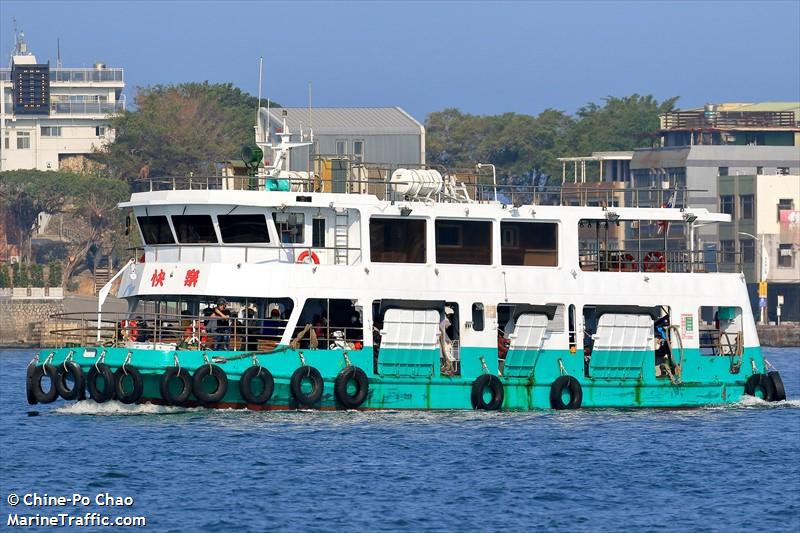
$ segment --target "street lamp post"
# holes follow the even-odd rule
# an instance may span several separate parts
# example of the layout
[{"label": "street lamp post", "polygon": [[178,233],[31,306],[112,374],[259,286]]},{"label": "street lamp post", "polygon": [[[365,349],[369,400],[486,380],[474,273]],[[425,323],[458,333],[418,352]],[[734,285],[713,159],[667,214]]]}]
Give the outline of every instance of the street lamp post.
[{"label": "street lamp post", "polygon": [[765,325],[767,321],[766,293],[763,294],[764,303],[761,305],[762,294],[761,293],[761,288],[767,281],[769,265],[768,264],[768,258],[763,237],[763,235],[756,236],[746,232],[736,232],[741,235],[744,235],[753,239],[759,244],[759,297],[760,317],[759,322],[761,325]]}]

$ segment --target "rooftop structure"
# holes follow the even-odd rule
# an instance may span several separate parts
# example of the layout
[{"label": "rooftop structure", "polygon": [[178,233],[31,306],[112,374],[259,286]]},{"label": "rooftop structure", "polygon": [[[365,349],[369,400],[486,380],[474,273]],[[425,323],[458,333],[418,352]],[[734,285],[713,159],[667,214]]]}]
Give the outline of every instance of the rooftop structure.
[{"label": "rooftop structure", "polygon": [[708,104],[702,108],[674,111],[660,115],[660,134],[662,146],[709,145],[756,145],[795,146],[800,145],[800,102],[766,102],[764,103],[750,103]]},{"label": "rooftop structure", "polygon": [[80,171],[92,166],[85,156],[114,137],[109,127],[110,116],[125,109],[123,68],[109,68],[99,61],[90,68],[61,68],[60,63],[54,68],[47,63],[40,63],[28,49],[23,34],[19,34],[9,68],[0,68],[0,170],[30,169],[49,170],[68,169]]},{"label": "rooftop structure", "polygon": [[349,168],[353,164],[368,162],[395,165],[405,164],[420,165],[425,164],[425,130],[423,125],[402,109],[397,107],[352,108],[261,108],[259,115],[258,143],[274,142],[285,124],[288,130],[299,135],[299,141],[312,142],[312,146],[299,146],[293,149],[289,162],[288,171],[307,171],[312,166],[317,174],[323,174],[320,163],[314,164],[314,159],[337,160]]}]

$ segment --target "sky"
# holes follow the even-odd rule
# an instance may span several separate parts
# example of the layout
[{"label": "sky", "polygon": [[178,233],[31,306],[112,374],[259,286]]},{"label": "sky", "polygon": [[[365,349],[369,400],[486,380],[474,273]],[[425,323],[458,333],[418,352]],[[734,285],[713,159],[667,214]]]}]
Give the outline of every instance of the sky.
[{"label": "sky", "polygon": [[570,113],[607,96],[651,94],[659,100],[678,95],[680,108],[697,107],[709,102],[800,101],[800,0],[751,2],[747,1],[566,1],[554,2],[450,1],[294,2],[173,0],[169,1],[78,1],[0,0],[0,52],[5,66],[14,46],[13,18],[39,60],[55,63],[58,37],[64,67],[90,66],[96,61],[124,68],[129,100],[139,86],[195,81],[230,82],[252,94],[258,94],[258,57],[264,56],[263,94],[285,106],[307,106],[310,81],[313,106],[400,106],[422,122],[428,113],[454,107],[468,113],[485,115],[509,112],[536,114],[550,107]]}]

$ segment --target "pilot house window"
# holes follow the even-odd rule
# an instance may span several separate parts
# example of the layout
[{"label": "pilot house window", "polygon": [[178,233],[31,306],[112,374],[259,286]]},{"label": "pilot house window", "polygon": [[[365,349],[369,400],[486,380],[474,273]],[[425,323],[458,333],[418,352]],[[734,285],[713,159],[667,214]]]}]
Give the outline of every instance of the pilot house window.
[{"label": "pilot house window", "polygon": [[501,253],[503,265],[542,266],[558,266],[558,227],[557,223],[531,222],[509,222],[503,221],[501,225]]},{"label": "pilot house window", "polygon": [[174,239],[166,216],[142,216],[137,219],[145,244],[149,245],[170,244],[174,244]]},{"label": "pilot house window", "polygon": [[372,218],[370,222],[370,232],[371,262],[418,263],[424,263],[426,254],[426,221],[419,219],[392,219]]},{"label": "pilot house window", "polygon": [[268,243],[270,242],[266,217],[262,214],[244,214],[242,215],[218,215],[217,218],[223,243]]},{"label": "pilot house window", "polygon": [[180,243],[218,243],[211,216],[208,215],[174,215],[172,220]]},{"label": "pilot house window", "polygon": [[304,243],[304,233],[305,217],[303,213],[273,213],[273,217],[280,240],[280,242],[285,244]]},{"label": "pilot house window", "polygon": [[436,231],[436,262],[443,264],[470,264],[489,265],[492,261],[492,224],[488,221],[437,220],[435,225]]}]

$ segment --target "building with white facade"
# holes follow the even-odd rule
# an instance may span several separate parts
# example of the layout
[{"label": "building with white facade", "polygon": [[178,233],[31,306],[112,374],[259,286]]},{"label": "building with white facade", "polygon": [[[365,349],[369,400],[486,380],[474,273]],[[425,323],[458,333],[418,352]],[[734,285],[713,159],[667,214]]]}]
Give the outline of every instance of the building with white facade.
[{"label": "building with white facade", "polygon": [[123,68],[107,68],[103,63],[96,63],[92,68],[72,68],[50,67],[49,63],[39,63],[34,55],[28,51],[24,36],[20,33],[11,62],[11,67],[0,69],[0,171],[22,169],[57,170],[86,170],[91,166],[86,156],[114,137],[109,127],[110,116],[125,109]]}]

